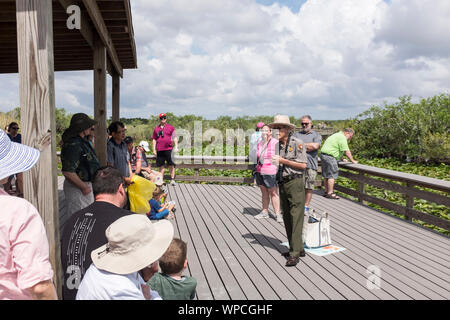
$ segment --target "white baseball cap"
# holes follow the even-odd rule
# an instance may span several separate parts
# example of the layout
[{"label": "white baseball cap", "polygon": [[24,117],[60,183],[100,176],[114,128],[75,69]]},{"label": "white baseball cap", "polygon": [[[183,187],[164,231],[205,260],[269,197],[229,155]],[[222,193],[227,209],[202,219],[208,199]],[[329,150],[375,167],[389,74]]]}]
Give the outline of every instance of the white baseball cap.
[{"label": "white baseball cap", "polygon": [[141,141],[139,144],[139,146],[143,147],[146,152],[150,152],[149,145],[147,141]]}]

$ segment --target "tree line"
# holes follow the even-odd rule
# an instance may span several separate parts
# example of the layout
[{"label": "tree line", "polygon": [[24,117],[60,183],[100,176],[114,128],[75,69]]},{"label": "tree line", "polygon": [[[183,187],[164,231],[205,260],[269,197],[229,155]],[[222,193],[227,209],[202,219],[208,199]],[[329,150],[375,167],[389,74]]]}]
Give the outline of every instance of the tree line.
[{"label": "tree line", "polygon": [[[336,131],[348,127],[352,127],[356,133],[350,144],[351,151],[358,157],[371,159],[376,158],[395,158],[408,161],[421,162],[437,162],[450,163],[450,94],[442,94],[422,99],[414,104],[410,96],[400,97],[398,102],[381,106],[373,106],[366,111],[351,119],[333,121],[327,120],[313,120],[313,126],[318,127],[331,127]],[[241,129],[245,132],[255,128],[258,122],[271,123],[274,116],[244,116],[232,118],[231,116],[221,116],[214,120],[205,119],[201,116],[191,115],[178,116],[172,113],[167,113],[168,122],[176,128],[182,128],[193,134],[195,121],[201,121],[202,133],[211,128],[221,131],[225,138],[227,129]],[[153,130],[160,123],[157,115],[146,118],[121,118],[127,129],[127,134],[138,140],[144,140],[151,141]],[[69,125],[72,115],[63,108],[56,108],[56,127],[57,143],[59,143],[62,134]],[[6,113],[0,113],[0,122],[3,128],[11,121],[20,121],[20,108],[16,108]],[[299,117],[290,116],[290,121],[296,125],[300,124],[300,114]]]}]

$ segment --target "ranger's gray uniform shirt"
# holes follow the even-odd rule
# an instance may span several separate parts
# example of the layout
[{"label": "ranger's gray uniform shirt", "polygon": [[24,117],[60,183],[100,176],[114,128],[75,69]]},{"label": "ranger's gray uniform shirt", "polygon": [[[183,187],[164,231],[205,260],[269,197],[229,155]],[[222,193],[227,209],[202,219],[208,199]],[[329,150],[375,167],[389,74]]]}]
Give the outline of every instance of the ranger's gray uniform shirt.
[{"label": "ranger's gray uniform shirt", "polygon": [[[304,143],[318,143],[320,148],[320,146],[322,141],[322,139],[321,135],[313,130],[312,130],[308,133],[301,131],[294,134],[294,137],[301,139]],[[315,151],[307,152],[307,168],[312,169],[316,171],[318,170],[318,150],[313,150]]]},{"label": "ranger's gray uniform shirt", "polygon": [[[285,156],[285,149],[279,141],[279,150],[280,150],[279,154],[282,158],[293,161],[301,163],[307,163],[306,147],[302,140],[293,136],[291,136],[288,147],[287,153]],[[290,176],[296,174],[304,174],[304,170],[298,170],[284,164],[284,171],[282,173],[282,177]],[[279,165],[279,170],[282,170],[283,165]]]}]

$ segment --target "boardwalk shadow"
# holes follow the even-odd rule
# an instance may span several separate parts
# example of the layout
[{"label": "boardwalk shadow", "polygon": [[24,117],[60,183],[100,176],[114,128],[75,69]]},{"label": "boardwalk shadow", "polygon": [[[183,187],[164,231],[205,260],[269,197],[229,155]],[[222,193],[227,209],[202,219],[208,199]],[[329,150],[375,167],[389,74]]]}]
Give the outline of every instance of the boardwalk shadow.
[{"label": "boardwalk shadow", "polygon": [[249,233],[247,234],[242,235],[243,238],[251,240],[250,244],[257,244],[270,248],[274,248],[280,252],[284,252],[287,251],[287,247],[280,244],[283,242],[279,239],[274,238],[266,235],[261,234],[257,234]]},{"label": "boardwalk shadow", "polygon": [[256,216],[258,213],[259,215],[260,210],[259,208],[249,207],[245,207],[244,209],[243,207],[243,212],[241,212],[245,215]]}]

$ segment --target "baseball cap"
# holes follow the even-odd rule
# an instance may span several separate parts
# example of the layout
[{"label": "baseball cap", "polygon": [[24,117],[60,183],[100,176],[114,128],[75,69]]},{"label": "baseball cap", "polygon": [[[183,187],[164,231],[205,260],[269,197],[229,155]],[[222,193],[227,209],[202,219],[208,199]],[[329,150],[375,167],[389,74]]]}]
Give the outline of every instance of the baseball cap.
[{"label": "baseball cap", "polygon": [[262,122],[258,122],[256,126],[257,128],[261,128],[264,127],[265,124]]},{"label": "baseball cap", "polygon": [[167,117],[165,113],[160,113],[159,116],[159,118],[163,117]]},{"label": "baseball cap", "polygon": [[149,145],[147,141],[142,141],[139,143],[139,147],[140,145],[146,152],[150,152],[150,150]]}]

